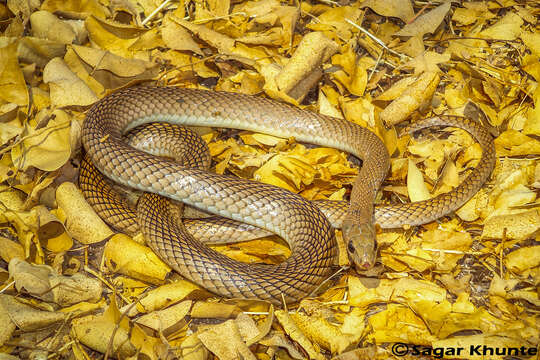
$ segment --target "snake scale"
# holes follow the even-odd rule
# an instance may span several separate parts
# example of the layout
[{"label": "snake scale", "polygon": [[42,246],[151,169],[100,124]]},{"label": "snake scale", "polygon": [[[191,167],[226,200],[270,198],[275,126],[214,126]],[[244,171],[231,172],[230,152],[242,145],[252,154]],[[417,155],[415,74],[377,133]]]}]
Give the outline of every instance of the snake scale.
[{"label": "snake scale", "polygon": [[[282,301],[295,302],[308,295],[329,276],[337,251],[334,228],[318,206],[294,193],[269,185],[225,175],[212,174],[196,166],[194,168],[133,148],[122,135],[142,124],[163,122],[181,125],[233,128],[265,133],[284,138],[294,137],[297,141],[336,148],[362,158],[362,166],[353,186],[349,205],[328,205],[329,213],[338,212],[337,226],[341,226],[351,258],[358,267],[368,267],[375,262],[375,222],[385,229],[427,223],[448,214],[461,206],[476,193],[490,175],[495,163],[495,152],[492,138],[480,124],[466,118],[443,116],[422,120],[411,125],[405,130],[410,132],[432,126],[452,126],[466,129],[482,146],[483,154],[478,164],[458,187],[447,193],[426,201],[373,208],[376,194],[389,169],[389,156],[383,143],[374,133],[351,122],[300,109],[266,98],[231,93],[169,87],[135,87],[119,91],[97,102],[88,112],[83,127],[82,140],[89,160],[84,163],[79,180],[84,194],[101,217],[113,223],[124,215],[115,196],[103,193],[103,183],[93,165],[105,176],[117,183],[148,192],[138,200],[137,212],[133,214],[149,245],[162,259],[183,276],[217,294],[234,298],[256,298],[278,303]],[[218,253],[195,239],[176,221],[168,202],[159,195],[177,200],[205,211],[275,233],[287,241],[291,249],[291,256],[281,264],[273,265],[240,263]],[[100,200],[103,196],[111,198],[107,206]],[[194,163],[202,160],[192,157]]]}]

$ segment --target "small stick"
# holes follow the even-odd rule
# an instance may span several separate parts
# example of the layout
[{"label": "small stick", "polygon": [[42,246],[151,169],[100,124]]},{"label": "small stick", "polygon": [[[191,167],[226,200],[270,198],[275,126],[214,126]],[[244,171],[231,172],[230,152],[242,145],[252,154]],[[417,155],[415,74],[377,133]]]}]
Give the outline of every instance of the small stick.
[{"label": "small stick", "polygon": [[365,29],[358,25],[354,22],[347,18],[346,17],[345,21],[350,24],[352,25],[365,34],[370,38],[377,43],[386,50],[395,55],[401,58],[406,58],[411,59],[410,57],[404,54],[399,53],[394,50],[390,49],[384,42],[376,37],[370,33]]},{"label": "small stick", "polygon": [[143,26],[149,21],[159,12],[172,1],[170,0],[166,0],[160,4],[155,10],[142,21],[141,25],[143,25]]}]

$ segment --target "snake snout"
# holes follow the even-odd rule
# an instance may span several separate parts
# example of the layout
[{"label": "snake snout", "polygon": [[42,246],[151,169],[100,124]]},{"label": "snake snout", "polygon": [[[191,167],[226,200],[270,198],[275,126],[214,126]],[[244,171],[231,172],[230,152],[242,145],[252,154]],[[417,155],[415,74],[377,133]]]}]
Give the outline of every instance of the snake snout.
[{"label": "snake snout", "polygon": [[374,226],[371,224],[346,222],[342,226],[343,237],[347,244],[347,248],[349,256],[352,262],[358,270],[365,270],[369,269],[375,265],[377,253],[376,238],[376,234]]}]

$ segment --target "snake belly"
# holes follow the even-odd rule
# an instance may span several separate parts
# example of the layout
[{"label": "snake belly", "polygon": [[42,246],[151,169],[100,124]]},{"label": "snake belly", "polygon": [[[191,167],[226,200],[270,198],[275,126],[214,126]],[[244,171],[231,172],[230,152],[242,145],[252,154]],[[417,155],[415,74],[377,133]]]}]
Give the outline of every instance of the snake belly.
[{"label": "snake belly", "polygon": [[[83,142],[88,156],[99,171],[114,181],[130,187],[171,198],[215,214],[265,229],[280,236],[290,244],[291,256],[279,265],[249,264],[237,262],[212,250],[189,236],[178,236],[180,225],[173,221],[168,205],[157,196],[148,194],[139,201],[138,219],[149,245],[173,268],[183,276],[215,293],[228,297],[255,298],[279,302],[283,299],[288,302],[297,301],[311,293],[329,274],[337,251],[333,228],[320,210],[312,203],[291,192],[273,186],[185,167],[171,161],[131,148],[122,137],[125,132],[141,124],[159,121],[187,125],[235,128],[266,133],[282,137],[295,137],[297,141],[332,147],[348,152],[362,159],[363,165],[354,184],[348,211],[343,217],[353,214],[355,221],[373,223],[374,197],[388,170],[389,158],[385,147],[378,137],[368,130],[350,122],[302,110],[267,99],[238,94],[176,88],[137,87],[120,91],[96,103],[88,113],[83,129]],[[451,192],[423,202],[380,208],[375,212],[376,221],[384,227],[397,227],[407,224],[415,225],[431,221],[456,209],[475,193],[491,173],[495,158],[491,138],[483,128],[475,123],[463,123],[461,118],[445,117],[411,126],[413,131],[426,126],[445,125],[464,127],[479,141],[484,150],[479,164],[462,184]]]}]

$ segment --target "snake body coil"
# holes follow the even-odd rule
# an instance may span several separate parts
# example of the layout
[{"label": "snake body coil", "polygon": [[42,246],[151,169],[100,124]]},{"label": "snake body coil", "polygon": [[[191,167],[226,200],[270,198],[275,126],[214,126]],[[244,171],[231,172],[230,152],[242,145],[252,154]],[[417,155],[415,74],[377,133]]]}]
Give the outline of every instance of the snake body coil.
[{"label": "snake body coil", "polygon": [[[279,265],[248,264],[237,262],[212,250],[189,236],[179,235],[181,226],[172,220],[168,205],[158,195],[146,195],[138,202],[138,220],[148,244],[172,267],[182,275],[213,292],[229,297],[256,298],[278,302],[283,298],[287,301],[297,301],[309,294],[328,276],[337,252],[333,228],[322,212],[312,203],[291,192],[273,186],[228,176],[212,174],[200,169],[189,168],[130,147],[122,137],[125,132],[141,124],[159,121],[185,125],[223,127],[255,131],[282,137],[295,137],[297,141],[332,147],[348,152],[362,159],[363,165],[353,187],[350,205],[340,221],[352,252],[363,266],[374,242],[374,198],[389,168],[389,159],[385,146],[375,134],[353,123],[288,106],[269,99],[236,94],[176,88],[137,87],[120,91],[99,101],[88,113],[83,129],[83,144],[91,161],[101,172],[114,181],[130,187],[171,198],[215,214],[263,228],[277,234],[287,241],[291,248],[291,256]],[[425,223],[445,215],[459,207],[479,189],[491,173],[495,160],[493,142],[485,130],[476,123],[462,118],[441,117],[427,120],[412,126],[411,131],[434,125],[458,126],[468,130],[483,147],[483,154],[479,164],[462,184],[451,192],[426,201],[380,208],[375,211],[375,220],[383,227],[398,227],[406,224],[415,225]],[[91,190],[85,184],[87,199],[95,205],[99,190]],[[89,184],[96,181],[93,173],[81,171],[82,183]],[[116,212],[96,206],[102,217],[115,217]]]}]

